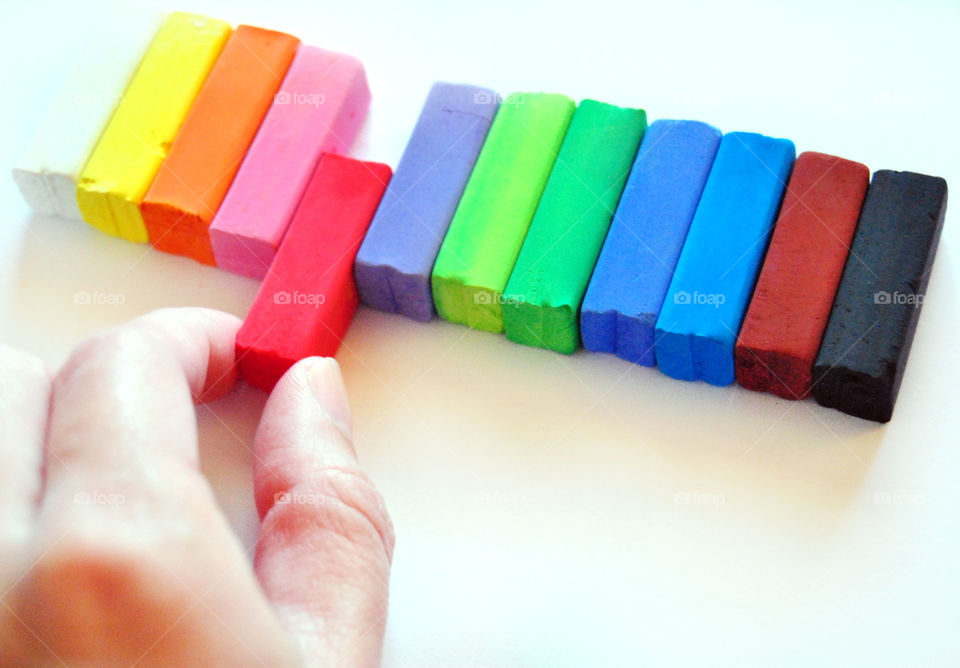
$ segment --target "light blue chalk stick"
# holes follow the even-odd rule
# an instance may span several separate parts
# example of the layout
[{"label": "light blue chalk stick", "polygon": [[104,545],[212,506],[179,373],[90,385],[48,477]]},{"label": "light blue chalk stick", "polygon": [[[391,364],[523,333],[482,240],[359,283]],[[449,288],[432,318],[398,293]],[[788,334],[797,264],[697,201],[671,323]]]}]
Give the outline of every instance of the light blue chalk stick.
[{"label": "light blue chalk stick", "polygon": [[583,343],[586,350],[613,353],[626,360],[648,366],[654,365],[655,325],[690,225],[721,140],[721,132],[712,126],[697,121],[659,120],[650,125],[640,147],[588,287],[582,306],[580,324]]},{"label": "light blue chalk stick", "polygon": [[431,89],[403,155],[356,257],[354,272],[360,299],[365,305],[385,311],[399,313],[420,321],[429,321],[435,311],[429,278],[439,249],[499,106],[499,96],[491,90],[468,85],[437,83]]},{"label": "light blue chalk stick", "polygon": [[715,385],[728,385],[734,381],[734,345],[766,248],[795,158],[795,147],[791,141],[750,133],[734,132],[723,137],[692,222],[656,325],[655,361],[662,372],[672,377],[685,380],[702,380]]}]

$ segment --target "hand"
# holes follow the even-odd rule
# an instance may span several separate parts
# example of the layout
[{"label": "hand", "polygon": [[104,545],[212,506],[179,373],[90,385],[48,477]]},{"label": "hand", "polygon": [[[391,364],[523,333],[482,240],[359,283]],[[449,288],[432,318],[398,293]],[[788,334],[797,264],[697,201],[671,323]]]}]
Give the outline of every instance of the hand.
[{"label": "hand", "polygon": [[235,384],[234,341],[240,322],[230,315],[203,309],[171,309],[152,313],[81,343],[53,379],[33,356],[0,346],[0,666],[368,666],[380,663],[394,533],[380,496],[360,467],[352,445],[349,409],[338,366],[332,359],[312,358],[299,362],[285,375],[269,397],[254,441],[256,503],[262,522],[253,565],[219,509],[198,465],[195,402],[221,397]]}]

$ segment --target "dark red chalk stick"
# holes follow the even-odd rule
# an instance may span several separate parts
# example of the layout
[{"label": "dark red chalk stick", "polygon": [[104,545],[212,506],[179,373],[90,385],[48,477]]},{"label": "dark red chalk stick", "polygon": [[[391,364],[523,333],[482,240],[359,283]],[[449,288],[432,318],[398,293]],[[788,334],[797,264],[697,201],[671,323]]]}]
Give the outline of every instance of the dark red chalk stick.
[{"label": "dark red chalk stick", "polygon": [[323,154],[317,164],[287,231],[236,340],[236,351],[241,376],[251,384],[269,392],[290,365],[307,356],[331,356],[335,354],[358,305],[352,269],[355,257],[392,173],[389,166],[372,162],[364,162],[332,154]]},{"label": "dark red chalk stick", "polygon": [[742,326],[735,349],[735,370],[737,382],[748,389],[769,392],[788,399],[801,399],[810,393],[813,367],[847,257],[871,174],[865,165],[822,153],[806,152],[797,159],[756,288]]}]

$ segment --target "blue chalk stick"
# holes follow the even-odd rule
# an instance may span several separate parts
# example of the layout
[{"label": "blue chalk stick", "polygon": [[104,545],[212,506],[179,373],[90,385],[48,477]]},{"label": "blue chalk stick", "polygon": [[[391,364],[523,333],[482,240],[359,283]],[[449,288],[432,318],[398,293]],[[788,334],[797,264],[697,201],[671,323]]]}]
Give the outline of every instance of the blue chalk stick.
[{"label": "blue chalk stick", "polygon": [[721,140],[721,132],[712,126],[697,121],[659,120],[650,125],[642,142],[589,284],[581,310],[580,326],[583,345],[587,350],[613,353],[626,360],[648,366],[654,365],[654,328],[678,258]]},{"label": "blue chalk stick", "polygon": [[716,386],[734,382],[734,345],[757,275],[795,157],[795,147],[791,141],[750,133],[734,132],[723,137],[692,222],[656,325],[655,355],[659,370],[672,377],[687,380],[701,379]]},{"label": "blue chalk stick", "polygon": [[438,82],[432,87],[407,146],[356,257],[354,272],[361,302],[376,309],[403,314],[419,321],[429,321],[434,312],[430,275],[441,244],[498,107],[499,96],[487,88]]}]

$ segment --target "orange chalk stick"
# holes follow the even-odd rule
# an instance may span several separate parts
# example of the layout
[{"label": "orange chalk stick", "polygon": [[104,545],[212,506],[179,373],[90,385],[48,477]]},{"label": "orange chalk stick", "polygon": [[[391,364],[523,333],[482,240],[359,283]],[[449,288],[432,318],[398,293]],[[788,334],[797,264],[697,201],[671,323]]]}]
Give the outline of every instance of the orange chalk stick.
[{"label": "orange chalk stick", "polygon": [[141,206],[141,210],[151,244],[160,250],[189,257],[206,264],[215,264],[207,229],[226,194],[247,150],[269,108],[300,43],[299,39],[287,34],[241,25],[231,35],[190,110]]}]

